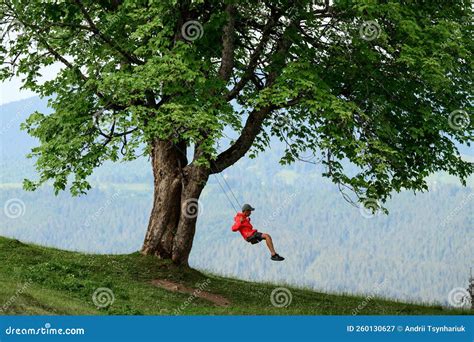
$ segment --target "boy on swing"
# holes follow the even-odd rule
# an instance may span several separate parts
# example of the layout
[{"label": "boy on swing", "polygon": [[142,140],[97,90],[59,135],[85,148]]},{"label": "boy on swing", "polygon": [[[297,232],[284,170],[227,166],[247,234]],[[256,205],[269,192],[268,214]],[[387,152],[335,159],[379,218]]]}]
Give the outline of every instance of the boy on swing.
[{"label": "boy on swing", "polygon": [[250,221],[251,212],[256,209],[245,203],[242,208],[242,212],[237,213],[234,219],[234,225],[231,227],[233,232],[239,231],[244,239],[248,242],[254,244],[258,243],[263,240],[265,240],[268,248],[271,253],[271,260],[278,261],[282,261],[285,259],[277,254],[274,248],[272,239],[270,235],[265,233],[261,233],[254,229]]}]

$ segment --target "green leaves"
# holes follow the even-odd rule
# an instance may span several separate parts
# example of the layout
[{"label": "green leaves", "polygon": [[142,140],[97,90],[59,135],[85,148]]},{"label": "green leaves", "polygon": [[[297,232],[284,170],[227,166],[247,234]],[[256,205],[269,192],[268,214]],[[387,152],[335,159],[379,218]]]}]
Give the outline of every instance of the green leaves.
[{"label": "green leaves", "polygon": [[[1,80],[16,74],[24,76],[24,86],[44,96],[53,96],[50,102],[54,112],[50,116],[34,113],[22,127],[39,139],[41,145],[32,151],[40,174],[38,182],[26,181],[24,187],[31,189],[51,179],[58,191],[70,185],[71,191],[78,194],[88,190],[87,178],[95,168],[106,160],[131,160],[149,151],[149,144],[156,138],[195,147],[197,165],[208,165],[219,158],[219,142],[226,128],[244,136],[230,144],[240,157],[250,149],[252,158],[269,146],[272,135],[286,142],[287,149],[280,162],[289,164],[314,153],[325,167],[324,175],[339,185],[349,187],[361,198],[385,201],[392,191],[426,189],[425,176],[443,169],[463,180],[474,171],[457,152],[455,143],[470,143],[473,137],[472,88],[472,15],[469,0],[452,3],[432,2],[362,1],[334,1],[328,8],[310,1],[276,2],[271,6],[250,1],[236,1],[231,58],[233,69],[228,80],[219,73],[224,49],[224,28],[229,19],[225,2],[125,1],[121,3],[81,1],[81,6],[73,2],[57,2],[44,5],[22,1],[6,1],[0,5],[11,38],[5,36],[0,53],[0,60],[7,62],[0,70]],[[193,20],[202,25],[203,35],[192,41],[184,39],[181,30],[183,23]],[[39,82],[42,69],[54,62],[60,62],[63,68],[52,81]],[[266,108],[271,108],[265,117],[257,118],[255,113]]]}]

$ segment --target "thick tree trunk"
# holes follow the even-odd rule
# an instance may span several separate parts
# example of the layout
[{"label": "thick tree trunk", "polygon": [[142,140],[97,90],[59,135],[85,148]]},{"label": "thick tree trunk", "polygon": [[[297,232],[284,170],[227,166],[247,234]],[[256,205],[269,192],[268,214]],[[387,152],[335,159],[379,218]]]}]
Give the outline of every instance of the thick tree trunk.
[{"label": "thick tree trunk", "polygon": [[201,167],[192,167],[185,174],[185,181],[181,197],[181,211],[179,220],[173,242],[172,259],[174,263],[188,265],[188,259],[192,246],[194,237],[197,218],[199,211],[199,197],[209,177],[209,171]]},{"label": "thick tree trunk", "polygon": [[154,200],[147,231],[141,253],[148,255],[154,255],[164,259],[172,259],[174,263],[187,266],[194,236],[199,204],[198,199],[207,181],[209,174],[204,168],[187,166],[185,145],[174,145],[167,141],[158,140],[153,143],[151,156],[154,179]]}]

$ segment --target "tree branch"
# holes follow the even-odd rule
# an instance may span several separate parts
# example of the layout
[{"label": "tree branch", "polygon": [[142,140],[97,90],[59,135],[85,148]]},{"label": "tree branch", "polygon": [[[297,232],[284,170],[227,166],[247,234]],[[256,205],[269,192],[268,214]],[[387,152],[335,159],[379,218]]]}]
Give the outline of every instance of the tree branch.
[{"label": "tree branch", "polygon": [[124,50],[117,44],[116,44],[108,37],[101,32],[95,24],[94,22],[80,0],[75,0],[76,5],[79,7],[89,26],[92,32],[98,36],[111,47],[113,48],[127,59],[129,62],[137,64],[143,64],[143,62],[131,54]]},{"label": "tree branch", "polygon": [[[242,131],[238,139],[226,150],[219,154],[214,162],[211,162],[211,173],[218,173],[222,171],[239,160],[249,150],[258,134],[261,132],[263,123],[265,119],[271,112],[279,107],[273,104],[271,104],[252,111],[249,115]],[[286,31],[294,24],[290,24],[277,42],[275,48],[275,52],[272,57],[271,71],[265,81],[265,88],[270,87],[275,81],[285,63],[285,59],[287,55],[292,43],[286,35]],[[291,105],[296,104],[299,98],[296,98],[287,103]]]},{"label": "tree branch", "polygon": [[250,56],[249,63],[244,73],[239,80],[231,90],[227,93],[225,97],[226,101],[230,101],[235,98],[244,87],[247,83],[252,77],[255,69],[258,64],[259,59],[264,49],[270,38],[271,32],[278,18],[276,18],[272,15],[266,24],[262,32],[262,36],[260,41],[254,51]]},{"label": "tree branch", "polygon": [[225,26],[223,32],[223,41],[222,58],[221,65],[219,71],[219,75],[221,79],[227,82],[230,78],[232,71],[234,63],[234,36],[235,18],[235,14],[236,10],[233,4],[228,4],[226,7],[226,13],[228,17],[228,22]]},{"label": "tree branch", "polygon": [[239,160],[251,147],[256,137],[260,131],[264,120],[270,112],[277,108],[273,106],[268,106],[251,112],[248,117],[244,127],[238,139],[234,143],[234,144],[220,154],[214,162],[211,162],[211,174],[219,173]]}]

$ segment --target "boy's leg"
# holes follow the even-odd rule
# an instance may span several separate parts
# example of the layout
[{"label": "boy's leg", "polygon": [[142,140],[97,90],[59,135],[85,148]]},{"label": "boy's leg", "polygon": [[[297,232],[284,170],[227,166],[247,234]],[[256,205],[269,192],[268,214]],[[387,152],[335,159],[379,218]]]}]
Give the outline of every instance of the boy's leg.
[{"label": "boy's leg", "polygon": [[271,236],[269,234],[263,233],[262,236],[263,239],[265,239],[267,246],[270,251],[272,256],[276,254],[273,243]]}]

